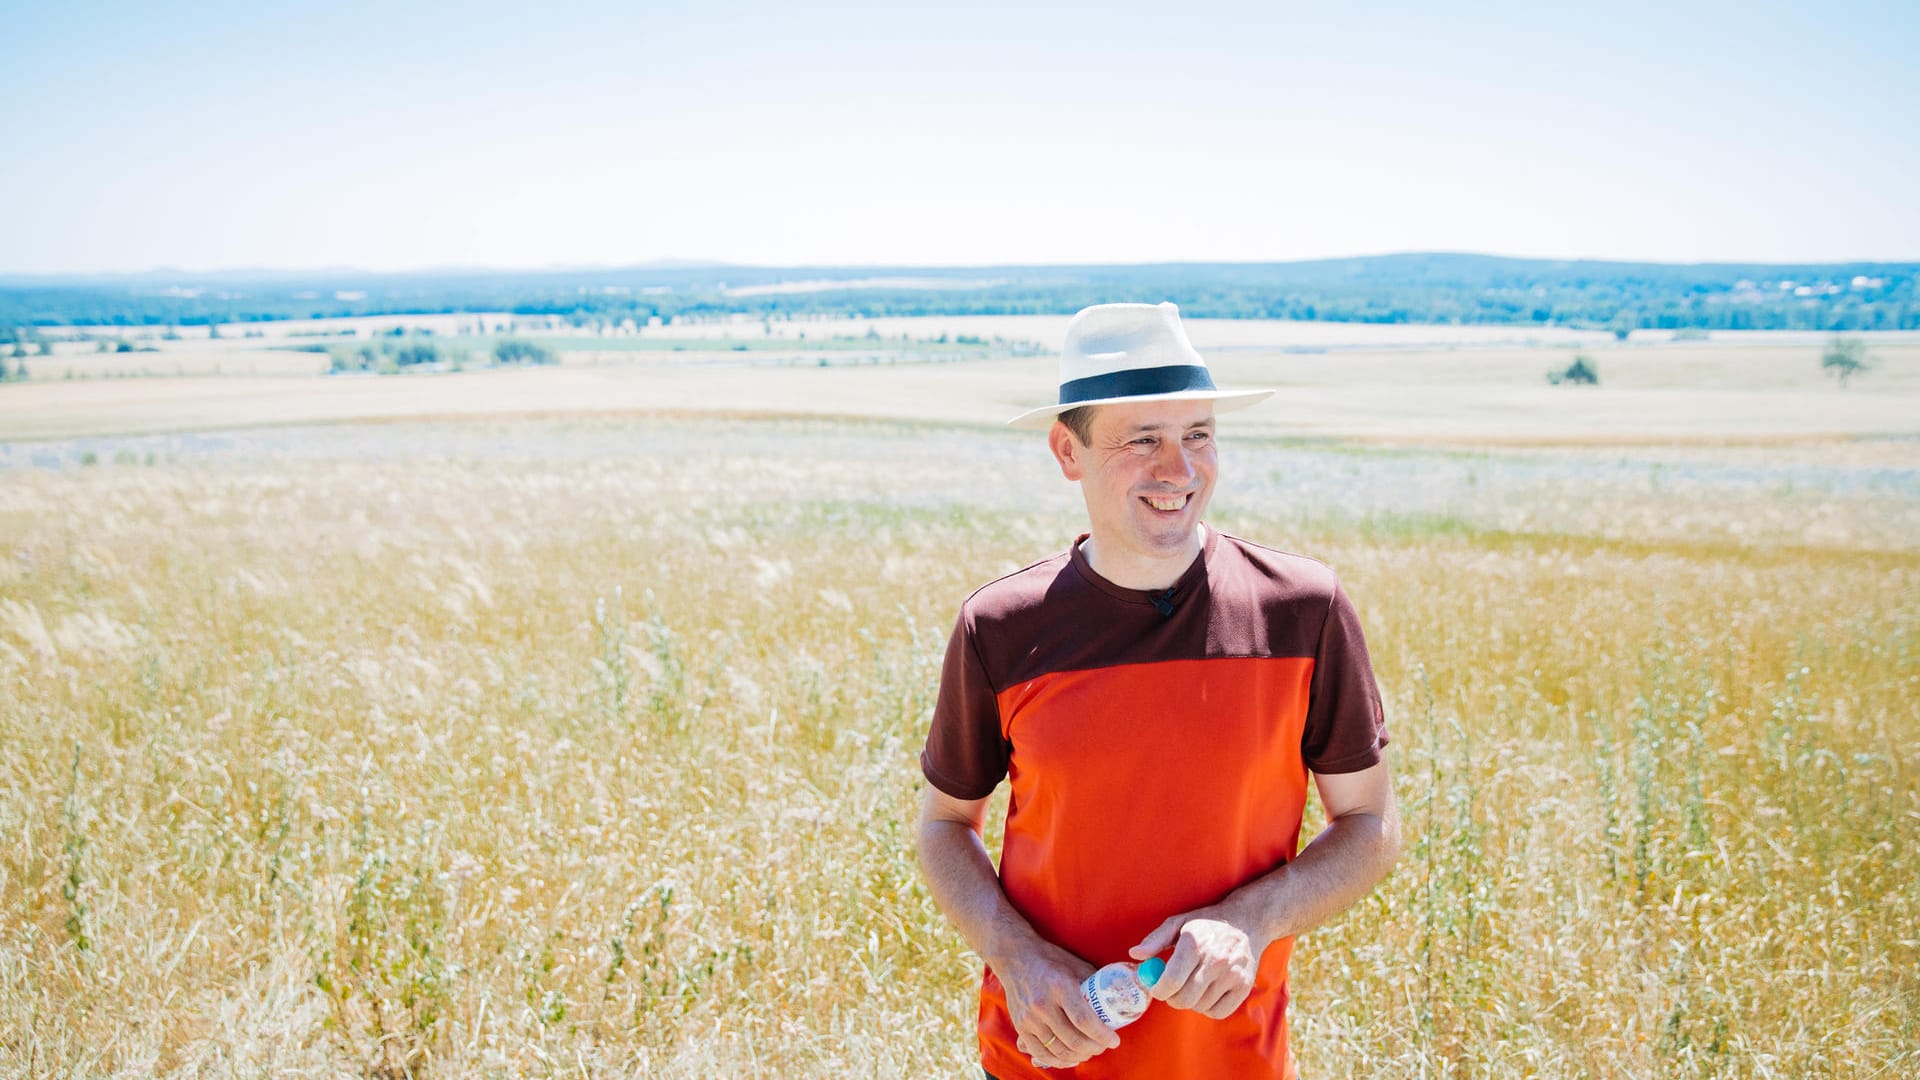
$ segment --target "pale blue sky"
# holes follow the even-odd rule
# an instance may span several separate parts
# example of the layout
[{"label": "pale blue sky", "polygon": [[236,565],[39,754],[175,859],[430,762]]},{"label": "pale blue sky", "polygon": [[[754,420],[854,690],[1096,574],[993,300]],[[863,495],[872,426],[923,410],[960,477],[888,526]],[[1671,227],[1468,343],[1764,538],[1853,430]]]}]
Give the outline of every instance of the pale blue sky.
[{"label": "pale blue sky", "polygon": [[963,264],[1285,259],[1415,250],[1682,261],[1920,260],[1920,5],[1910,2],[1526,4],[1067,4],[753,3],[121,3],[0,3],[0,272],[347,266],[370,268],[624,264],[674,256],[766,264]]}]

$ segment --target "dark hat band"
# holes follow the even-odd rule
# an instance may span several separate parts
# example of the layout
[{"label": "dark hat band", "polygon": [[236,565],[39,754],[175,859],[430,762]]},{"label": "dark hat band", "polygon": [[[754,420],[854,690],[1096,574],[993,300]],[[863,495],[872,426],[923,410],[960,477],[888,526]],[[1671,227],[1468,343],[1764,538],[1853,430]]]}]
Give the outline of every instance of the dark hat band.
[{"label": "dark hat band", "polygon": [[1124,370],[1072,380],[1062,384],[1059,389],[1059,404],[1065,406],[1088,401],[1099,401],[1115,398],[1138,397],[1196,390],[1209,391],[1217,389],[1207,368],[1199,365],[1176,365]]}]

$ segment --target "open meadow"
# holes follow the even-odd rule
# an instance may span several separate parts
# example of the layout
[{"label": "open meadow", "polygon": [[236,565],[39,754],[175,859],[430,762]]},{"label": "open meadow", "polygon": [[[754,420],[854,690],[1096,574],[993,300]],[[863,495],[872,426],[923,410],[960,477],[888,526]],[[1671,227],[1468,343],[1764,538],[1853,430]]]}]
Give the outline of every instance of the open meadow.
[{"label": "open meadow", "polygon": [[[72,328],[42,356],[22,357],[33,376],[0,392],[0,450],[17,441],[400,417],[659,412],[775,414],[914,420],[991,426],[1036,402],[1051,388],[1064,316],[760,320],[735,317],[665,326],[572,328],[559,319],[472,314],[353,318],[226,327],[219,339],[196,327],[179,331]],[[1334,324],[1261,320],[1191,319],[1185,325],[1224,383],[1278,387],[1276,400],[1240,421],[1250,433],[1408,443],[1751,442],[1920,434],[1920,331],[1859,334],[1875,363],[1851,391],[1839,389],[1820,367],[1825,334],[1716,332],[1701,340],[1642,330],[1623,342],[1604,332],[1545,327]],[[439,361],[392,375],[328,375],[329,364],[366,348],[410,346],[433,350]],[[488,366],[493,351],[511,339],[550,351],[550,366]],[[1545,378],[1582,355],[1599,369],[1600,387],[1551,386]]]},{"label": "open meadow", "polygon": [[[219,375],[39,380],[0,387],[0,1075],[977,1077],[972,1028],[978,965],[931,905],[911,855],[920,748],[950,621],[972,587],[1064,547],[1084,517],[1036,438],[992,423],[1046,395],[1052,359],[1005,350],[948,357],[904,346],[893,362],[728,364],[723,354],[407,376]],[[1920,343],[1876,343],[1882,367],[1843,392],[1818,372],[1819,342],[1215,341],[1222,381],[1282,386],[1275,402],[1222,420],[1217,526],[1333,565],[1361,611],[1385,698],[1407,849],[1395,873],[1358,907],[1303,940],[1294,960],[1293,1032],[1310,1077],[1904,1077],[1920,1070]],[[1599,359],[1601,387],[1547,387],[1541,373],[1580,347]]]}]

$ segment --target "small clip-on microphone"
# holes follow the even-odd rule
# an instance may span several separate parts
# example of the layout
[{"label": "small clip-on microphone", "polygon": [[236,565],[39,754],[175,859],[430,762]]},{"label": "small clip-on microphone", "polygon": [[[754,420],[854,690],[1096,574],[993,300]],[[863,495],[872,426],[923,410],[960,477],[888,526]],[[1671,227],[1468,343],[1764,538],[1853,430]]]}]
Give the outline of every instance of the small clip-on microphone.
[{"label": "small clip-on microphone", "polygon": [[1148,597],[1150,601],[1162,617],[1170,617],[1175,613],[1174,599],[1177,587],[1170,587],[1161,593],[1148,592]]}]

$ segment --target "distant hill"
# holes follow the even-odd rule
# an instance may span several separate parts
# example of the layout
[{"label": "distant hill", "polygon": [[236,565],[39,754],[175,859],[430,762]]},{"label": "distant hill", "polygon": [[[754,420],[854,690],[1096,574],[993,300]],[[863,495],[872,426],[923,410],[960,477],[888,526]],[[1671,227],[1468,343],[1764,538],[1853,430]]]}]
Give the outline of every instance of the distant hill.
[{"label": "distant hill", "polygon": [[1920,328],[1920,263],[1770,264],[1680,264],[1520,259],[1462,253],[1416,253],[1292,262],[972,267],[754,267],[669,260],[620,268],[446,270],[406,272],[240,270],[203,273],[163,270],[121,275],[0,276],[0,341],[39,325],[181,325],[362,315],[490,311],[562,316],[583,325],[660,317],[1069,313],[1087,304],[1119,300],[1173,300],[1190,316],[1367,322],[1553,325],[1602,328],[1869,330]]}]

